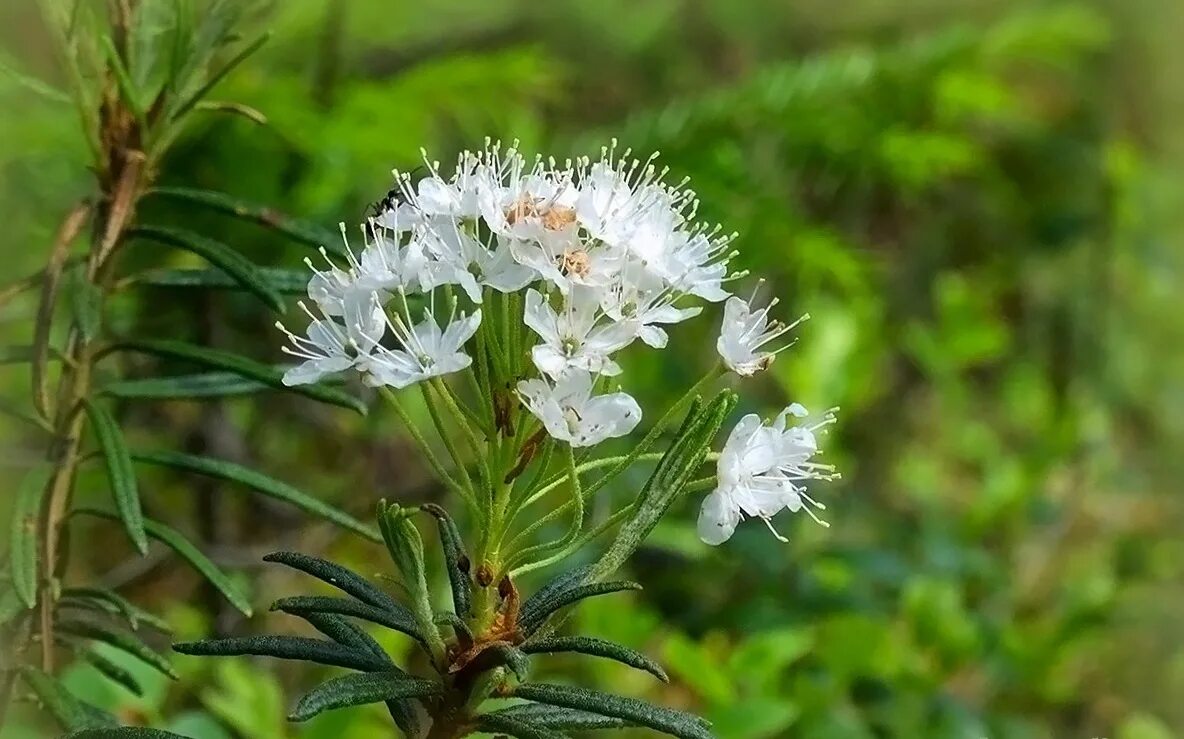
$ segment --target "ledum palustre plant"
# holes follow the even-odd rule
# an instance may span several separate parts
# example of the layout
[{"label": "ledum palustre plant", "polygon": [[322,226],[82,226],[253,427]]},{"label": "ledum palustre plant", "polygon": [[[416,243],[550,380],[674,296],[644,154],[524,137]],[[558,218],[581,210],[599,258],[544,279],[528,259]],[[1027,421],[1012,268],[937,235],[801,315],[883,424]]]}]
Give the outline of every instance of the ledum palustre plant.
[{"label": "ledum palustre plant", "polygon": [[[752,414],[740,419],[718,455],[710,449],[737,401],[727,389],[706,402],[700,398],[727,372],[749,377],[772,363],[790,328],[729,291],[746,274],[729,272],[732,237],[696,221],[697,199],[684,183],[669,185],[652,158],[640,162],[607,146],[596,161],[527,160],[513,147],[487,142],[482,150],[463,153],[449,172],[425,157],[425,177],[395,173],[394,186],[351,240],[343,226],[345,260],[312,260],[303,337],[277,322],[296,361],[283,381],[298,388],[336,373],[351,373],[379,391],[448,491],[455,506],[381,504],[379,525],[402,589],[398,599],[354,571],[302,553],[278,552],[267,558],[330,584],[347,597],[307,595],[280,599],[271,608],[305,619],[327,639],[264,635],[176,644],[174,649],[192,655],[266,655],[348,668],[355,672],[329,680],[299,699],[290,718],[301,721],[332,709],[384,701],[395,724],[408,736],[441,739],[483,732],[527,738],[564,736],[567,731],[638,727],[694,739],[711,736],[710,726],[693,715],[586,688],[532,680],[532,663],[547,654],[571,652],[614,660],[666,679],[658,664],[621,644],[560,632],[566,610],[582,601],[640,587],[611,578],[680,497],[710,490],[700,506],[699,535],[708,545],[724,543],[745,515],[769,522],[778,511],[822,509],[805,491],[806,481],[832,477],[831,468],[815,462],[817,430],[835,419],[830,411],[812,423],[795,403],[769,424]],[[615,358],[627,349],[660,350],[670,341],[665,326],[696,318],[706,303],[724,303],[717,362],[622,455],[597,454],[602,442],[631,434],[642,424],[643,408],[618,384],[626,378]],[[387,627],[412,638],[432,670],[416,675],[397,665],[355,621]],[[651,468],[632,500],[593,523],[586,514],[594,498],[633,466]],[[442,548],[452,598],[444,604],[430,592],[422,529],[432,529]],[[540,569],[554,572],[542,588],[525,594],[521,577]],[[421,428],[409,404],[416,397],[427,408],[428,428]]]},{"label": "ledum palustre plant", "polygon": [[[730,291],[748,275],[731,271],[733,237],[699,222],[695,194],[681,183],[671,185],[652,157],[641,162],[609,146],[594,160],[526,159],[514,148],[491,143],[460,156],[450,172],[429,160],[420,180],[396,172],[394,186],[341,247],[324,240],[300,309],[310,319],[300,335],[277,323],[296,362],[282,373],[245,358],[165,340],[104,336],[102,304],[113,289],[136,284],[240,286],[278,310],[277,272],[260,270],[238,252],[177,229],[134,223],[134,205],[150,191],[152,166],[173,134],[151,132],[168,106],[138,88],[134,46],[113,37],[96,80],[135,133],[118,160],[141,163],[102,178],[94,207],[80,206],[74,220],[94,219],[96,238],[83,262],[83,299],[62,348],[50,350],[50,317],[73,235],[65,229],[51,267],[28,284],[44,286],[32,352],[35,391],[45,385],[50,353],[64,357],[54,406],[35,399],[33,421],[51,435],[49,485],[25,486],[14,522],[7,628],[25,637],[5,680],[20,678],[77,736],[131,736],[138,730],[111,728],[112,720],[68,695],[53,680],[57,634],[123,646],[167,670],[167,663],[122,631],[116,636],[89,622],[65,633],[58,616],[72,592],[81,607],[108,608],[138,624],[145,618],[122,598],[60,583],[57,542],[72,516],[98,514],[121,522],[142,550],[149,535],[162,539],[233,594],[211,563],[173,531],[140,516],[133,464],[140,461],[230,478],[384,542],[400,585],[397,596],[361,574],[304,553],[278,552],[267,558],[330,584],[347,597],[312,595],[280,599],[272,608],[303,619],[326,637],[254,636],[176,644],[176,651],[197,655],[261,655],[341,667],[354,672],[329,680],[298,700],[292,720],[367,703],[385,703],[395,725],[407,736],[443,738],[486,732],[519,737],[559,737],[570,731],[637,726],[681,737],[710,737],[710,726],[689,714],[586,688],[531,680],[532,662],[550,653],[571,652],[615,660],[665,679],[657,663],[619,644],[561,631],[569,606],[639,586],[610,579],[678,500],[701,491],[699,536],[710,545],[723,543],[745,516],[769,522],[777,512],[821,509],[804,485],[833,474],[816,461],[816,431],[834,420],[829,412],[811,423],[795,403],[770,423],[750,414],[736,424],[719,454],[710,450],[738,400],[728,389],[703,400],[727,372],[749,377],[771,364],[791,328]],[[450,495],[445,506],[385,503],[378,508],[378,533],[282,483],[227,463],[162,451],[129,451],[94,379],[103,358],[128,350],[202,364],[208,374],[167,380],[190,387],[245,380],[348,406],[358,402],[339,389],[318,384],[328,375],[344,373],[374,387]],[[717,363],[619,456],[598,453],[605,441],[632,435],[649,416],[622,387],[621,352],[665,349],[668,325],[696,318],[708,304],[723,304]],[[199,274],[121,275],[116,260],[122,246],[138,239],[196,252],[212,265]],[[110,471],[116,510],[107,513],[70,507],[73,472],[85,455],[84,428]],[[292,222],[215,194],[173,189],[154,192],[265,222],[308,243],[308,232]],[[391,629],[411,637],[429,667],[398,666],[359,623]],[[585,514],[607,485],[649,471],[630,502],[596,520]],[[446,601],[430,591],[423,537],[426,529],[441,543],[451,596]],[[137,29],[137,9],[115,3],[106,39]],[[56,17],[67,51],[77,42],[74,17]],[[524,574],[551,572],[548,583],[529,594],[520,589]],[[422,427],[410,405],[413,398],[427,409]],[[124,381],[122,397],[149,380]],[[40,640],[41,663],[29,654]],[[155,95],[176,94],[167,82]]]},{"label": "ledum palustre plant", "polygon": [[[140,221],[141,202],[148,198],[166,198],[256,221],[296,241],[319,245],[326,239],[312,228],[267,209],[238,202],[217,193],[154,186],[163,158],[195,117],[238,112],[260,122],[262,116],[248,107],[210,98],[218,83],[262,45],[267,36],[240,38],[250,4],[237,1],[113,0],[109,3],[41,0],[41,10],[67,85],[61,89],[6,68],[15,81],[59,104],[76,109],[94,177],[92,193],[67,209],[40,271],[0,286],[0,311],[31,316],[29,344],[0,347],[5,371],[25,371],[31,388],[26,406],[0,406],[4,414],[25,423],[43,459],[13,482],[0,560],[0,726],[14,701],[33,698],[68,731],[116,725],[114,718],[70,695],[56,679],[62,668],[77,659],[88,661],[112,681],[138,692],[135,679],[93,646],[104,642],[172,675],[169,659],[150,648],[143,632],[168,628],[163,621],[110,590],[66,577],[70,560],[89,557],[80,537],[71,542],[71,527],[86,518],[105,528],[95,547],[122,532],[141,555],[154,540],[198,571],[243,612],[250,614],[250,603],[226,574],[174,527],[145,517],[136,466],[149,465],[218,479],[249,492],[281,500],[379,542],[379,532],[286,483],[225,460],[130,444],[119,419],[121,406],[174,398],[207,399],[272,388],[363,411],[360,401],[338,389],[316,386],[286,387],[281,372],[265,362],[164,337],[116,335],[110,327],[111,306],[139,291],[152,291],[154,301],[190,289],[240,290],[255,296],[263,310],[284,311],[284,295],[304,286],[287,271],[262,269],[230,246],[177,226]],[[80,506],[75,499],[77,478],[84,465],[105,469],[110,491],[108,506]],[[125,357],[130,356],[191,367],[191,373],[124,377]],[[171,269],[180,251],[195,255],[204,268]]]}]

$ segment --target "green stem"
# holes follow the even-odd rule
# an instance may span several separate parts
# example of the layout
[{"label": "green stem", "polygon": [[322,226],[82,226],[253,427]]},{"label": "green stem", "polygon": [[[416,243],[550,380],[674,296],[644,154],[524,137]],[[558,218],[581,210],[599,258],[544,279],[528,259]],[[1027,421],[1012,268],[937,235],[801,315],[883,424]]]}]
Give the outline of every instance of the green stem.
[{"label": "green stem", "polygon": [[467,469],[466,461],[457,446],[434,401],[431,391],[430,384],[423,384],[420,389],[431,418],[460,476],[460,484],[468,490],[475,497],[476,492]]},{"label": "green stem", "polygon": [[473,510],[481,521],[482,509],[478,506],[471,492],[460,485],[446,470],[422,433],[414,422],[394,391],[388,387],[383,387],[382,392],[394,409],[427,462],[439,480],[447,487],[461,497]]},{"label": "green stem", "polygon": [[511,579],[536,569],[543,568],[562,560],[575,551],[575,547],[580,541],[580,531],[583,525],[585,512],[584,497],[580,487],[579,478],[572,447],[568,446],[567,461],[568,476],[572,487],[572,497],[570,502],[576,506],[568,532],[557,542],[536,548],[529,548],[521,552],[517,558],[524,559],[538,552],[558,547],[559,551],[540,560],[511,569],[510,573]]},{"label": "green stem", "polygon": [[664,415],[651,429],[639,444],[615,467],[591,485],[588,494],[592,494],[599,490],[624,471],[652,447],[666,428],[682,409],[686,407],[703,388],[722,374],[722,363],[718,363],[706,373],[677,401],[670,407]]}]

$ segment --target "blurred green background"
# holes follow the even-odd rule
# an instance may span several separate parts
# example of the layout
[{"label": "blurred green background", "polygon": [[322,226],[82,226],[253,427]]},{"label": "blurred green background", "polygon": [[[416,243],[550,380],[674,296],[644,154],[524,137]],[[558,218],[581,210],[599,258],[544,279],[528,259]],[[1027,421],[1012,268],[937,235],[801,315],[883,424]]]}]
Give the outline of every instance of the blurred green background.
[{"label": "blurred green background", "polygon": [[[684,501],[630,566],[645,593],[587,606],[580,628],[654,653],[674,677],[665,687],[613,664],[570,666],[557,675],[703,713],[723,738],[1159,738],[1184,735],[1184,548],[1179,483],[1184,473],[1184,44],[1184,6],[1176,0],[1112,0],[1091,4],[966,0],[554,0],[550,2],[286,0],[257,18],[274,38],[213,95],[251,105],[269,124],[212,112],[178,145],[161,170],[161,182],[219,189],[328,225],[357,221],[388,186],[390,169],[414,167],[422,145],[443,162],[490,135],[561,156],[595,152],[613,136],[642,155],[659,149],[675,180],[689,175],[709,218],[739,232],[740,264],[766,277],[789,317],[809,311],[796,346],[742,390],[742,412],[772,412],[794,399],[815,410],[841,405],[840,422],[824,443],[843,481],[817,488],[832,528],[779,519],[786,546],[752,523],[717,550],[694,538],[695,499]],[[179,402],[123,410],[131,435],[248,462],[365,516],[381,495],[412,502],[441,495],[385,413],[367,419],[286,398],[263,396],[202,405]],[[123,717],[208,739],[356,739],[384,735],[382,710],[344,711],[295,728],[282,720],[290,696],[316,676],[286,663],[181,659],[179,684],[142,674],[152,689],[140,700],[76,667],[67,684]],[[92,186],[73,110],[31,92],[0,71],[0,257],[9,278],[37,269],[65,209]],[[262,553],[283,547],[331,553],[360,568],[382,561],[377,548],[206,482],[144,477],[154,515],[195,534],[217,561],[240,573],[258,606],[297,587],[295,579],[257,566]],[[164,554],[135,559],[119,537],[78,532],[75,576],[96,578],[168,613],[181,635],[293,629],[284,618],[239,618]],[[280,338],[247,296],[156,292],[119,300],[113,324],[145,334],[186,338],[278,361]],[[678,327],[666,352],[631,350],[625,382],[653,418],[711,362],[715,317]],[[59,78],[33,2],[0,3],[1,62],[52,82]],[[297,266],[303,253],[268,233],[212,215],[155,207],[153,218],[194,223],[267,264]],[[28,341],[33,300],[9,304],[0,319],[4,342]],[[15,469],[39,450],[16,429],[2,428],[4,469]],[[0,367],[0,390],[15,401],[28,392],[24,367]],[[18,715],[3,737],[48,736]],[[626,499],[633,479],[608,492]]]}]

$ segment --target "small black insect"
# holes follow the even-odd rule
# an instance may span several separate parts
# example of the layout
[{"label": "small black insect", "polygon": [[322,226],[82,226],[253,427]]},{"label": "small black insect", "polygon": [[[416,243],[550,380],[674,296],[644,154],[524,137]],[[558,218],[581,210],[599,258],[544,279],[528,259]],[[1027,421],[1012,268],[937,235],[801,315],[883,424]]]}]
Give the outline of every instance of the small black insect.
[{"label": "small black insect", "polygon": [[400,174],[400,182],[396,182],[396,186],[387,191],[384,197],[368,206],[365,214],[366,218],[377,218],[386,212],[395,208],[406,201],[404,188],[409,187],[423,177],[427,169],[423,164],[405,174]]}]

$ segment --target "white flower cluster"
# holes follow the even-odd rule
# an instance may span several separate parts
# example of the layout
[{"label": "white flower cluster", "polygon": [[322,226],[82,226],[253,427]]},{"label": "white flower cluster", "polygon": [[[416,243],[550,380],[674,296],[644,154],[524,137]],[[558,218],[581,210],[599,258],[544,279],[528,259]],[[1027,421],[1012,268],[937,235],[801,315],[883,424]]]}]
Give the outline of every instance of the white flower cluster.
[{"label": "white flower cluster", "polygon": [[[401,174],[381,210],[362,227],[364,246],[355,252],[346,241],[346,264],[315,268],[307,292],[316,309],[300,304],[312,320],[303,338],[285,330],[291,345],[284,350],[302,361],[283,376],[286,384],[312,383],[328,374],[353,369],[370,385],[400,388],[468,368],[473,360],[464,348],[482,327],[482,305],[491,293],[521,293],[521,320],[539,339],[528,353],[538,374],[517,382],[517,396],[553,438],[579,448],[631,433],[642,417],[638,403],[624,391],[598,393],[605,380],[622,372],[613,356],[637,340],[656,349],[668,343],[665,327],[700,314],[699,301],[727,302],[718,350],[726,366],[744,377],[767,367],[777,352],[766,347],[794,327],[770,321],[769,306],[759,310],[728,293],[731,236],[696,220],[698,201],[691,190],[665,181],[666,170],[606,147],[595,161],[586,158],[561,164],[540,158],[528,162],[515,148],[486,143],[484,150],[460,154],[453,172],[443,174],[437,162],[427,162],[428,175],[416,182]],[[709,498],[712,508],[768,518],[770,506],[735,492],[718,491]],[[412,318],[412,304],[425,306],[419,320]],[[465,297],[469,310],[459,310],[456,294]],[[800,465],[797,475],[814,469]]]},{"label": "white flower cluster", "polygon": [[807,416],[807,410],[799,404],[793,404],[784,410],[771,425],[767,425],[755,414],[746,415],[732,431],[719,458],[717,469],[717,488],[703,500],[698,521],[698,534],[708,544],[717,545],[730,538],[743,515],[762,519],[778,539],[785,540],[772,527],[770,519],[781,510],[804,511],[816,521],[825,525],[810,508],[822,510],[826,507],[809,496],[803,483],[815,479],[834,479],[833,468],[810,460],[819,451],[815,432],[836,420],[832,412],[827,412],[820,421],[808,426],[788,425],[789,416],[799,420]]}]

